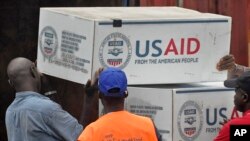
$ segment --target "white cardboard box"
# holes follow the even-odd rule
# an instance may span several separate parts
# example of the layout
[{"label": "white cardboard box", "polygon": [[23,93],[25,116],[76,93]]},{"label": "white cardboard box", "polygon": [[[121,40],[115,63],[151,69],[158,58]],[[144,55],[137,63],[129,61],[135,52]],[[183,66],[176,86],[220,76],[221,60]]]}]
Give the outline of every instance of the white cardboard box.
[{"label": "white cardboard box", "polygon": [[127,74],[129,84],[153,84],[182,83],[212,81],[218,81],[226,79],[226,72],[218,72],[215,67],[219,59],[224,55],[229,53],[231,26],[231,18],[226,16],[204,13],[182,8],[174,7],[95,7],[93,8],[41,8],[40,13],[38,50],[38,68],[44,73],[61,78],[83,84],[93,75],[93,71],[100,67],[110,67],[110,66],[122,68]]},{"label": "white cardboard box", "polygon": [[234,105],[233,98],[235,93],[233,89],[224,88],[223,86],[213,86],[209,88],[182,89],[174,90],[173,107],[173,132],[174,130],[173,137],[173,141],[210,141],[214,139],[219,132],[221,127],[220,122],[223,122],[223,118],[230,119]]},{"label": "white cardboard box", "polygon": [[150,117],[154,122],[163,138],[163,141],[172,141],[173,135],[173,128],[172,130],[173,122],[173,113],[172,115],[173,104],[172,99],[173,101],[172,89],[146,88],[130,87],[128,88],[129,94],[125,102],[125,109],[133,113],[144,116]]},{"label": "white cardboard box", "polygon": [[[223,121],[223,118],[227,118],[230,119],[232,110],[234,106],[233,102],[234,90],[226,88],[221,83],[217,82],[218,83],[206,83],[178,85],[174,85],[135,87],[128,87],[129,95],[125,102],[125,107],[127,110],[136,114],[147,116],[152,118],[163,137],[163,141],[211,141],[218,134],[220,127],[222,126],[218,123]],[[104,109],[100,103],[100,110]]]}]

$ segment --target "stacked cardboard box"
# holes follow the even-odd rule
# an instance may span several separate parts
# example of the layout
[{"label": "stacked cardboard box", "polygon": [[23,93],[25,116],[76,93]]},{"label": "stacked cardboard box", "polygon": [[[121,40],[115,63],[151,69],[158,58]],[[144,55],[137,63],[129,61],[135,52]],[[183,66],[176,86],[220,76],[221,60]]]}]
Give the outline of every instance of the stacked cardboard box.
[{"label": "stacked cardboard box", "polygon": [[162,136],[164,141],[211,141],[219,133],[221,126],[219,123],[224,121],[224,119],[230,119],[234,105],[233,102],[234,90],[232,89],[225,88],[221,82],[214,82],[210,83],[187,84],[177,85],[162,85],[134,87],[128,87],[129,95],[126,101],[126,108],[127,110],[137,114],[147,116],[152,118]]},{"label": "stacked cardboard box", "polygon": [[96,7],[94,8],[42,8],[40,12],[39,38],[38,49],[38,68],[44,73],[72,81],[84,84],[92,76],[94,71],[101,67],[118,67],[123,69],[127,73],[129,84],[159,84],[182,83],[217,81],[225,80],[226,76],[226,72],[218,72],[215,68],[216,62],[223,56],[229,53],[231,26],[231,17],[205,13],[200,13],[196,11],[175,7],[120,7],[106,8]]},{"label": "stacked cardboard box", "polygon": [[[129,87],[129,96],[126,101],[126,109],[134,113],[151,117],[154,121],[162,134],[164,140],[173,141],[189,141],[194,140],[201,141],[210,141],[218,132],[220,127],[219,123],[224,118],[229,117],[231,111],[233,106],[233,90],[224,88],[223,85],[218,83],[210,85],[200,82],[207,82],[222,81],[226,79],[226,72],[218,72],[215,67],[218,60],[224,55],[229,53],[231,26],[231,18],[226,16],[204,13],[182,8],[173,7],[95,7],[93,8],[42,8],[40,12],[39,37],[38,48],[38,67],[43,73],[79,83],[84,84],[92,76],[94,71],[101,67],[118,67],[126,71],[129,85],[140,85],[136,87]],[[143,84],[155,84],[153,85],[145,85]],[[184,85],[180,83],[188,83]]]}]

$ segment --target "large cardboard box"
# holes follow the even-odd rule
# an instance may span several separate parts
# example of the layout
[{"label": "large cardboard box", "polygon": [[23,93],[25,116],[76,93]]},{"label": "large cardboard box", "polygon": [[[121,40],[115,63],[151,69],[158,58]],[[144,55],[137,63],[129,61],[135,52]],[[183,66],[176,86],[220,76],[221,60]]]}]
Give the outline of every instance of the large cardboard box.
[{"label": "large cardboard box", "polygon": [[234,105],[233,98],[235,93],[233,89],[224,88],[223,86],[212,86],[212,87],[188,89],[178,89],[174,90],[173,107],[173,141],[210,141],[214,139],[219,132],[222,126],[218,123],[225,121],[222,119],[230,119],[233,109]]},{"label": "large cardboard box", "polygon": [[144,116],[150,117],[154,122],[163,138],[163,141],[172,141],[173,135],[173,128],[172,130],[173,124],[173,110],[172,112],[173,106],[173,90],[171,89],[157,88],[146,88],[132,87],[128,87],[129,95],[127,98],[125,102],[125,109],[133,113]]},{"label": "large cardboard box", "polygon": [[[231,114],[234,106],[233,99],[235,93],[233,89],[229,89],[224,87],[221,83],[199,83],[199,84],[165,85],[150,86],[140,87],[128,87],[129,95],[125,102],[125,108],[129,111],[136,114],[151,117],[162,135],[164,141],[211,141],[218,133],[221,127],[219,122],[223,122],[223,118],[231,119]],[[103,107],[100,102],[100,112],[102,111]]]},{"label": "large cardboard box", "polygon": [[96,7],[92,8],[41,8],[40,13],[38,50],[38,68],[44,73],[79,83],[85,83],[93,75],[93,71],[100,67],[118,67],[124,70],[128,77],[128,84],[153,84],[195,82],[214,81],[224,80],[226,77],[226,72],[218,72],[215,67],[219,59],[224,55],[229,53],[231,26],[231,18],[226,16],[204,13],[182,8],[174,7]]}]

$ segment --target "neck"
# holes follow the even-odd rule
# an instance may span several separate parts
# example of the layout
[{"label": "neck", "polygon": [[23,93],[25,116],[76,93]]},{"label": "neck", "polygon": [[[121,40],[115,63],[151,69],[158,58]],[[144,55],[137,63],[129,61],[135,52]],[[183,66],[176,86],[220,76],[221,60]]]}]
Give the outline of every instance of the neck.
[{"label": "neck", "polygon": [[116,106],[107,106],[104,108],[105,114],[112,112],[123,111],[124,110],[124,106],[118,105],[114,105]]},{"label": "neck", "polygon": [[37,88],[31,85],[24,85],[26,84],[22,85],[18,87],[16,87],[16,92],[28,91],[39,92]]},{"label": "neck", "polygon": [[250,103],[247,103],[243,111],[243,113],[244,113],[249,110],[250,110]]},{"label": "neck", "polygon": [[101,97],[101,100],[104,107],[104,110],[105,114],[111,112],[115,112],[124,110],[124,98],[120,98],[106,97]]}]

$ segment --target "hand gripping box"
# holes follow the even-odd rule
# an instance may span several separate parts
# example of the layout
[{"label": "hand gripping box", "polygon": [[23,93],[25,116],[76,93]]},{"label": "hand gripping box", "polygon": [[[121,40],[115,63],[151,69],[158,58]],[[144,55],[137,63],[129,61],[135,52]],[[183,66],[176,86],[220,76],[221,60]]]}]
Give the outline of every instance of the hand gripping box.
[{"label": "hand gripping box", "polygon": [[226,72],[218,72],[216,69],[216,64],[221,57],[229,53],[231,26],[231,18],[226,16],[204,13],[182,8],[173,7],[95,7],[93,8],[41,8],[40,15],[38,49],[38,67],[43,73],[79,83],[86,83],[87,79],[91,78],[95,70],[100,67],[118,67],[122,69],[126,72],[129,84],[157,84],[217,81],[226,79]]},{"label": "hand gripping box", "polygon": [[[220,82],[214,83],[205,83],[189,84],[167,85],[144,86],[136,87],[128,87],[129,94],[125,102],[125,106],[126,110],[136,114],[151,117],[162,136],[164,141],[209,141],[213,140],[219,132],[219,131],[222,126],[218,123],[223,122],[224,117],[230,120],[234,105],[233,98],[235,93],[233,89],[229,89],[224,87]],[[100,112],[103,108],[102,105],[100,102]]]}]

